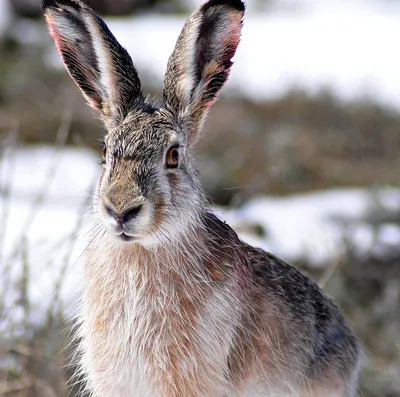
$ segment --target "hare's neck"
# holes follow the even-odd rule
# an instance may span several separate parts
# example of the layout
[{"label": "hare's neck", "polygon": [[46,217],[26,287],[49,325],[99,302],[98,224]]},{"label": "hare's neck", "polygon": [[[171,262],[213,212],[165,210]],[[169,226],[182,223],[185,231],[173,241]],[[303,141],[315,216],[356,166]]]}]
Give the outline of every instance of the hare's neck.
[{"label": "hare's neck", "polygon": [[167,246],[163,246],[147,249],[138,244],[122,244],[114,241],[113,237],[104,236],[98,244],[94,244],[87,257],[86,266],[87,280],[102,284],[112,282],[118,284],[126,282],[133,283],[140,279],[144,282],[151,282],[164,285],[167,289],[171,281],[175,285],[181,281],[186,285],[191,283],[200,281],[204,272],[204,264],[211,255],[209,239],[205,234],[204,229],[199,229],[199,231],[181,241],[172,243]]},{"label": "hare's neck", "polygon": [[232,264],[240,262],[240,258],[237,258],[235,247],[240,243],[234,231],[227,225],[211,213],[205,212],[201,223],[197,229],[186,234],[179,240],[174,240],[169,244],[156,247],[152,249],[145,248],[138,244],[125,244],[117,243],[112,236],[103,236],[101,240],[93,244],[87,257],[86,266],[87,280],[91,283],[124,285],[124,283],[152,283],[159,286],[161,291],[169,291],[182,285],[191,288],[196,284],[208,281],[210,277],[219,278],[219,272],[225,273],[225,277],[232,269]]}]

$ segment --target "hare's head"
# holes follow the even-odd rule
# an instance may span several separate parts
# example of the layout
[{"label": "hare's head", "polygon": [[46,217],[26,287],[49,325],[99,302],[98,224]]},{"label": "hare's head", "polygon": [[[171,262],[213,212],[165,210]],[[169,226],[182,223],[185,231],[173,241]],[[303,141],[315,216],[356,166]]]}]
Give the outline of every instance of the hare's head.
[{"label": "hare's head", "polygon": [[198,224],[204,201],[201,187],[191,161],[190,152],[198,139],[202,125],[208,111],[228,77],[235,52],[239,42],[245,5],[239,0],[210,0],[202,5],[189,19],[183,29],[168,63],[162,104],[158,107],[146,102],[141,90],[141,84],[136,70],[128,53],[116,40],[104,22],[87,6],[79,0],[43,0],[43,6],[50,31],[68,71],[91,106],[101,112],[107,130],[103,152],[104,158],[104,169],[98,185],[95,203],[95,209],[107,231],[121,241],[134,241],[149,246],[165,240],[172,241]]}]

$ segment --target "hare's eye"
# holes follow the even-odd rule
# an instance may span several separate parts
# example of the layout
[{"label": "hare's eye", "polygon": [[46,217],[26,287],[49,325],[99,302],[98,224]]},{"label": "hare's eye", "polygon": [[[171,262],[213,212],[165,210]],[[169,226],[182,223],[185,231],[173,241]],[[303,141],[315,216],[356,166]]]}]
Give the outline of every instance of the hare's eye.
[{"label": "hare's eye", "polygon": [[179,163],[179,152],[178,147],[172,147],[167,151],[166,164],[167,168],[177,168],[177,167]]}]

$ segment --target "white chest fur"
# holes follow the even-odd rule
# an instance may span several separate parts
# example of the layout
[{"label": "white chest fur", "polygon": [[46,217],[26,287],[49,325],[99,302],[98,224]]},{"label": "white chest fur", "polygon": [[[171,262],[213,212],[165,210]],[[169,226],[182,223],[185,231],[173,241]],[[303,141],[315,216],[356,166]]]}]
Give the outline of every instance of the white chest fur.
[{"label": "white chest fur", "polygon": [[232,289],[227,286],[210,288],[209,281],[200,274],[188,275],[183,263],[177,265],[176,258],[168,257],[146,258],[142,255],[127,255],[114,248],[108,257],[96,257],[93,250],[87,269],[87,284],[83,300],[82,314],[83,366],[89,378],[89,386],[98,397],[118,396],[123,397],[176,397],[223,396],[232,393],[226,379],[228,354],[234,335],[237,314],[232,303]]}]

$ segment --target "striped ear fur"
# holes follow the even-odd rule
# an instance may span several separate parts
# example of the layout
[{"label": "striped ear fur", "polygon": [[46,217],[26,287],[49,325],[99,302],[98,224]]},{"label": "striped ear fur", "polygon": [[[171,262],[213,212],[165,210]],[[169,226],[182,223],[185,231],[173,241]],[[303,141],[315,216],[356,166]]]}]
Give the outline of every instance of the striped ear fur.
[{"label": "striped ear fur", "polygon": [[58,50],[70,75],[81,90],[90,105],[101,112],[107,125],[120,122],[130,110],[139,104],[143,99],[139,77],[130,57],[126,50],[119,44],[102,19],[95,14],[92,10],[81,1],[77,0],[43,0],[42,4],[49,29]]},{"label": "striped ear fur", "polygon": [[232,64],[231,60],[235,54],[240,38],[245,6],[241,0],[210,0],[195,11],[186,23],[179,37],[175,48],[169,60],[165,80],[164,98],[165,106],[171,109],[176,114],[187,122],[189,146],[193,146],[196,142],[204,120],[210,107],[216,100],[220,90],[228,78]]}]

